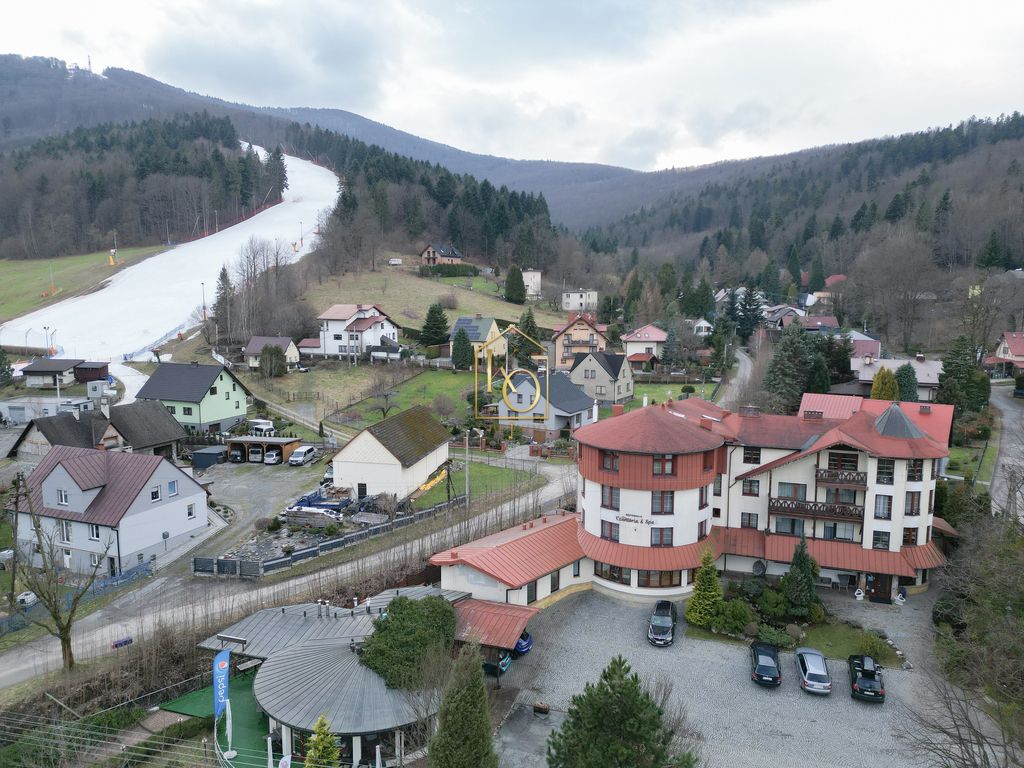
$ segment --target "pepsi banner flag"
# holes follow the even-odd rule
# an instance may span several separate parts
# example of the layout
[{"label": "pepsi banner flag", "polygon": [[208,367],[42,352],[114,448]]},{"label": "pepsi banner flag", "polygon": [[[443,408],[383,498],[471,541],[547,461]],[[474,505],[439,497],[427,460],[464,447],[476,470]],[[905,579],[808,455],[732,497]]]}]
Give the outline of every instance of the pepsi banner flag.
[{"label": "pepsi banner flag", "polygon": [[230,649],[225,649],[216,655],[213,662],[213,679],[214,713],[215,718],[219,718],[229,697],[228,682],[228,676],[230,665]]}]

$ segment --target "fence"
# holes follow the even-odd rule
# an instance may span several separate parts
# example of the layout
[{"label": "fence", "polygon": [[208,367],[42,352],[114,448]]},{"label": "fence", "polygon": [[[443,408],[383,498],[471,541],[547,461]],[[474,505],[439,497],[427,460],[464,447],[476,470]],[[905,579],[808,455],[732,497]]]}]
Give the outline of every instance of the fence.
[{"label": "fence", "polygon": [[157,340],[138,349],[133,352],[124,354],[123,361],[129,361],[143,355],[149,355],[153,349],[157,348],[171,339],[184,330],[186,326],[183,322],[170,331],[166,333]]},{"label": "fence", "polygon": [[448,501],[381,524],[373,525],[337,538],[326,540],[314,546],[295,551],[282,557],[261,561],[196,557],[192,558],[192,575],[233,576],[237,578],[255,578],[290,567],[300,562],[351,546],[366,540],[419,522],[463,503],[465,499],[461,494]]}]

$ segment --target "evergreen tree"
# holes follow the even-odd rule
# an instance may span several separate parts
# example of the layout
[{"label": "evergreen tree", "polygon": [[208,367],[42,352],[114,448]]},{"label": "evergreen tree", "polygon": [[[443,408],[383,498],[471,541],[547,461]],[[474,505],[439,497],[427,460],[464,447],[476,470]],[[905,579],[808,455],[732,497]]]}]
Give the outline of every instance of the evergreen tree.
[{"label": "evergreen tree", "polygon": [[936,206],[932,229],[935,235],[940,236],[946,233],[948,229],[953,208],[953,204],[951,198],[951,191],[947,188],[944,192],[939,202]]},{"label": "evergreen tree", "polygon": [[310,768],[337,768],[340,764],[340,752],[334,734],[329,731],[329,724],[325,716],[321,714],[315,722],[314,733],[306,742],[306,752],[304,760],[304,764]]},{"label": "evergreen tree", "polygon": [[10,386],[13,382],[13,370],[6,352],[1,346],[0,349],[0,388]]},{"label": "evergreen tree", "polygon": [[803,618],[808,616],[811,607],[817,600],[815,589],[815,566],[807,548],[806,536],[802,535],[795,549],[789,570],[782,580],[782,592],[786,599],[789,613],[793,616]]},{"label": "evergreen tree", "polygon": [[740,316],[736,290],[731,288],[727,290],[726,303],[723,312],[724,317],[735,324],[738,323]]},{"label": "evergreen tree", "polygon": [[917,402],[918,398],[918,383],[915,370],[910,363],[905,363],[895,370],[895,376],[899,392],[898,399],[902,402]]},{"label": "evergreen tree", "polygon": [[504,296],[506,301],[516,304],[524,304],[526,300],[526,289],[521,270],[517,265],[512,265],[509,269],[505,279],[505,287]]},{"label": "evergreen tree", "polygon": [[281,146],[277,146],[269,153],[266,168],[267,177],[270,184],[270,200],[279,201],[283,198],[283,192],[289,188],[287,177],[287,171]]},{"label": "evergreen tree", "polygon": [[821,291],[825,288],[825,277],[824,268],[821,256],[817,255],[813,260],[809,276],[808,289],[809,294]]},{"label": "evergreen tree", "polygon": [[714,558],[710,548],[705,548],[702,554],[701,564],[694,577],[694,589],[686,605],[685,614],[686,621],[694,626],[703,627],[709,626],[722,599],[722,590],[715,565]]},{"label": "evergreen tree", "polygon": [[452,363],[456,369],[467,370],[471,368],[473,364],[474,352],[472,344],[465,328],[460,327],[457,331],[454,338],[451,351]]},{"label": "evergreen tree", "polygon": [[812,213],[812,214],[806,223],[802,235],[802,242],[805,243],[815,238],[818,233],[818,226],[816,214]]},{"label": "evergreen tree", "polygon": [[773,410],[787,414],[796,413],[809,376],[809,360],[803,332],[798,324],[793,323],[784,330],[776,347],[764,377],[763,389],[770,397]]},{"label": "evergreen tree", "polygon": [[802,283],[802,275],[797,247],[794,244],[790,246],[787,256],[787,268],[791,275],[794,283],[799,287]]},{"label": "evergreen tree", "polygon": [[527,339],[538,343],[542,343],[539,336],[539,329],[531,307],[520,316],[517,328],[523,334],[511,332],[506,335],[507,339],[509,366],[514,358],[516,366],[533,370],[536,366],[530,355],[536,351],[536,346]]},{"label": "evergreen tree", "polygon": [[775,303],[778,299],[781,289],[779,282],[779,270],[778,266],[773,258],[770,258],[762,271],[758,281],[764,294],[768,297],[771,303]]},{"label": "evergreen tree", "polygon": [[671,369],[679,365],[682,360],[682,352],[677,329],[676,323],[672,323],[667,330],[667,336],[662,348],[662,353],[660,362]]},{"label": "evergreen tree", "polygon": [[885,220],[891,223],[896,223],[904,217],[907,211],[908,203],[908,196],[903,193],[896,193],[887,208],[884,215]]},{"label": "evergreen tree", "polygon": [[287,371],[287,364],[284,352],[279,345],[267,345],[262,350],[259,359],[259,374],[261,378],[265,379],[283,376]]},{"label": "evergreen tree", "polygon": [[212,308],[214,321],[223,333],[226,339],[233,339],[232,328],[230,322],[230,312],[231,304],[234,298],[234,287],[232,283],[226,266],[222,266],[218,279],[214,304]]},{"label": "evergreen tree", "polygon": [[866,201],[860,206],[851,219],[850,228],[853,232],[858,233],[864,231],[868,228],[867,224],[868,208]]},{"label": "evergreen tree", "polygon": [[841,218],[837,212],[829,229],[828,239],[831,241],[835,241],[841,238],[845,233],[845,224],[842,218]]},{"label": "evergreen tree", "polygon": [[643,285],[636,270],[627,286],[625,299],[623,307],[623,319],[626,323],[631,322],[636,312],[637,306],[643,294]]},{"label": "evergreen tree", "polygon": [[437,730],[430,741],[427,753],[427,768],[498,768],[498,757],[493,747],[489,714],[489,704],[482,668],[482,663],[478,648],[473,645],[465,645],[455,662],[451,678],[445,689],[439,710]]},{"label": "evergreen tree", "polygon": [[662,296],[670,301],[677,298],[679,281],[674,266],[670,263],[664,263],[659,269],[657,276],[657,283]]},{"label": "evergreen tree", "polygon": [[976,263],[977,267],[985,269],[991,268],[996,269],[1006,269],[1008,266],[1008,260],[1007,255],[997,231],[993,230],[977,258]]},{"label": "evergreen tree", "polygon": [[757,328],[761,326],[763,319],[762,303],[755,285],[748,283],[738,306],[737,334],[744,343],[751,337]]},{"label": "evergreen tree", "polygon": [[939,377],[939,385],[936,396],[938,402],[954,405],[957,415],[983,407],[987,400],[983,386],[976,378],[975,373],[985,374],[976,370],[976,353],[968,337],[962,334],[952,344],[943,359],[943,370]]},{"label": "evergreen tree", "polygon": [[811,363],[810,371],[806,388],[806,392],[817,393],[829,393],[831,386],[831,376],[828,363],[825,356],[819,353],[813,356]]},{"label": "evergreen tree", "polygon": [[428,312],[420,333],[420,342],[426,346],[432,346],[442,344],[448,341],[450,335],[449,324],[441,303],[434,303],[429,307]]},{"label": "evergreen tree", "polygon": [[865,229],[870,230],[878,220],[879,216],[879,212],[877,202],[872,201],[868,209],[867,215],[865,219]]},{"label": "evergreen tree", "polygon": [[873,378],[870,395],[871,399],[891,401],[897,401],[900,396],[899,386],[894,373],[889,368],[881,368]]},{"label": "evergreen tree", "polygon": [[922,232],[930,232],[933,219],[933,211],[926,197],[920,203],[916,217],[915,224],[918,230]]},{"label": "evergreen tree", "polygon": [[561,727],[549,736],[547,744],[547,768],[696,768],[697,759],[690,751],[676,752],[673,746],[675,735],[664,721],[665,713],[643,685],[624,658],[616,655],[602,672],[597,684],[587,683],[582,694],[575,695]]}]

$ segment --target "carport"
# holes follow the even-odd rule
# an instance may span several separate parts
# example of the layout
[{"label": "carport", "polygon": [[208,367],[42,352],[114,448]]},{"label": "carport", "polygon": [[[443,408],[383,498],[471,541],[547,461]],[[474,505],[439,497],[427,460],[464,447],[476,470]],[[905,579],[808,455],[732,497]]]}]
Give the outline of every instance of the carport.
[{"label": "carport", "polygon": [[483,647],[505,650],[512,650],[530,620],[539,612],[536,608],[471,598],[454,603],[456,618],[456,640],[463,643],[476,642]]},{"label": "carport", "polygon": [[287,464],[292,453],[300,446],[302,441],[298,438],[282,437],[241,436],[228,438],[225,443],[227,447],[229,458],[233,449],[240,449],[244,457],[248,461],[248,452],[250,447],[261,447],[264,457],[269,448],[279,448],[282,452],[282,463]]}]

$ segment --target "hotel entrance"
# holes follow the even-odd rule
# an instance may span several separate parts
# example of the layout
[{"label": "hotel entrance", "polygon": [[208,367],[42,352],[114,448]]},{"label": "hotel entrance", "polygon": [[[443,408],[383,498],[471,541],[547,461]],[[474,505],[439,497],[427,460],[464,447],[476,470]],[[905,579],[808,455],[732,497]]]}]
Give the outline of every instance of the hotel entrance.
[{"label": "hotel entrance", "polygon": [[868,573],[866,576],[866,581],[865,592],[869,600],[875,602],[892,603],[892,576],[888,574]]}]

